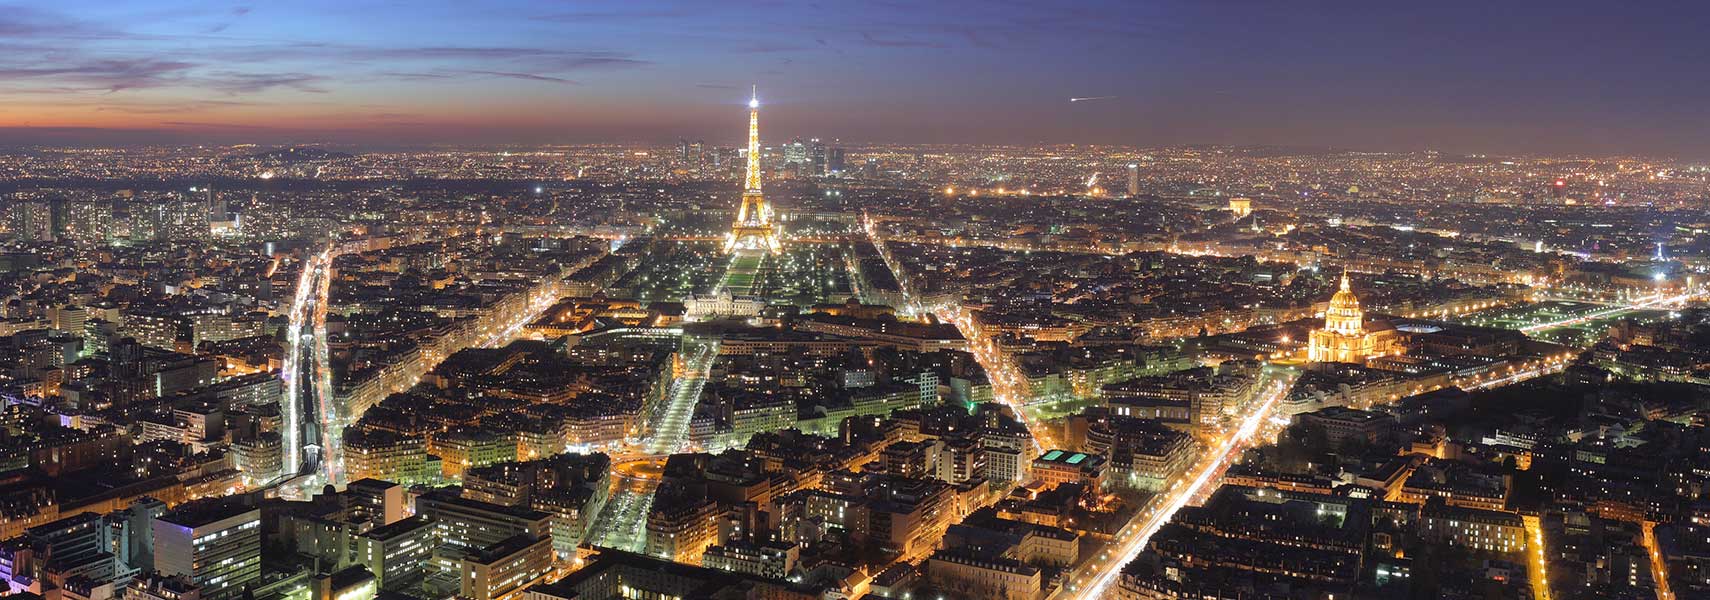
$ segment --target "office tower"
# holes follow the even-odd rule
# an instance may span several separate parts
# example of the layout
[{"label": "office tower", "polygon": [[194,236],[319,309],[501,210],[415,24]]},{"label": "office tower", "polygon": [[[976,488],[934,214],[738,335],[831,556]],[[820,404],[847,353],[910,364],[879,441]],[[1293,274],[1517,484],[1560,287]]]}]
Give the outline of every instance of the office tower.
[{"label": "office tower", "polygon": [[406,490],[403,486],[393,482],[374,479],[363,479],[349,483],[345,491],[350,497],[350,509],[378,526],[388,525],[404,519]]},{"label": "office tower", "polygon": [[122,572],[116,556],[111,552],[113,548],[112,531],[103,517],[97,513],[86,512],[59,521],[30,528],[25,537],[36,551],[38,559],[44,566],[41,574],[47,579],[61,585],[68,580],[79,577],[98,582],[112,582],[122,574],[127,578],[135,573],[125,565]]},{"label": "office tower", "polygon": [[449,492],[437,491],[422,495],[417,501],[417,514],[433,520],[436,525],[441,551],[435,553],[436,569],[447,574],[460,572],[462,555],[472,554],[519,535],[526,535],[538,539],[549,539],[552,519],[551,514],[526,508],[505,506],[463,498]]},{"label": "office tower", "polygon": [[800,166],[809,163],[809,145],[800,138],[795,138],[783,146],[783,161],[786,166]]},{"label": "office tower", "polygon": [[460,574],[459,597],[474,600],[510,600],[521,595],[526,587],[542,582],[552,569],[554,555],[550,538],[520,534],[463,557]]},{"label": "office tower", "polygon": [[207,238],[210,231],[207,204],[203,201],[186,199],[166,203],[167,208],[165,226],[166,239],[181,240],[201,240]]},{"label": "office tower", "polygon": [[155,569],[163,575],[187,577],[202,589],[202,597],[211,600],[226,600],[241,596],[245,587],[260,578],[261,534],[260,509],[224,500],[211,500],[182,506],[156,518],[153,522],[153,542]]},{"label": "office tower", "polygon": [[63,230],[66,237],[72,241],[93,244],[107,244],[114,238],[112,204],[105,201],[67,202],[65,209],[65,221]]},{"label": "office tower", "polygon": [[832,147],[827,150],[826,170],[828,175],[833,175],[840,174],[846,169],[846,153],[844,149],[840,147]]},{"label": "office tower", "polygon": [[1138,165],[1132,163],[1128,165],[1128,195],[1131,197],[1137,197],[1140,193],[1140,183]]},{"label": "office tower", "polygon": [[154,520],[167,512],[167,506],[161,501],[148,497],[143,497],[136,500],[127,508],[108,515],[109,522],[122,521],[122,524],[116,524],[112,527],[124,529],[125,535],[120,539],[115,537],[115,552],[126,565],[136,571],[147,572],[155,570],[154,549]]},{"label": "office tower", "polygon": [[14,239],[26,241],[51,241],[55,239],[52,214],[52,205],[44,201],[27,200],[15,203],[10,208],[9,213],[12,235]]},{"label": "office tower", "polygon": [[79,338],[83,337],[89,314],[84,307],[73,305],[65,305],[52,312],[52,325],[56,330],[68,333]]},{"label": "office tower", "polygon": [[140,241],[163,240],[201,240],[207,238],[211,230],[205,199],[170,199],[166,200],[134,203],[129,207],[131,218],[131,238]]},{"label": "office tower", "polygon": [[827,174],[827,147],[817,137],[810,141],[807,151],[808,172],[813,175],[818,176],[822,176]]},{"label": "office tower", "polygon": [[208,221],[226,221],[229,213],[227,202],[223,196],[219,194],[211,186],[203,188],[207,217]]},{"label": "office tower", "polygon": [[427,566],[435,546],[436,524],[424,516],[417,515],[371,530],[356,539],[355,559],[378,577],[381,590],[407,590],[419,587],[425,576]]},{"label": "office tower", "polygon": [[164,214],[165,210],[163,204],[158,202],[135,201],[128,203],[125,207],[125,213],[128,218],[128,238],[133,241],[151,241],[160,238],[165,218]]}]

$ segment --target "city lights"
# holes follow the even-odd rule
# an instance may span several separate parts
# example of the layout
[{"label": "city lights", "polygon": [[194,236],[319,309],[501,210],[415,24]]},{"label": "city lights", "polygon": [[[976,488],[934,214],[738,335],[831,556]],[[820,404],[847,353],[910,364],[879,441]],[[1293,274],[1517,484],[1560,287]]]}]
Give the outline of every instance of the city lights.
[{"label": "city lights", "polygon": [[[1710,598],[1710,284],[1710,137],[1693,77],[1710,8],[1383,6],[1338,11],[1269,3],[852,3],[681,7],[358,3],[319,12],[284,3],[223,7],[136,0],[123,6],[27,1],[1,9],[0,233],[0,591],[55,600],[591,600],[734,597],[1058,600],[1251,598]],[[765,137],[755,79],[769,82]]]}]

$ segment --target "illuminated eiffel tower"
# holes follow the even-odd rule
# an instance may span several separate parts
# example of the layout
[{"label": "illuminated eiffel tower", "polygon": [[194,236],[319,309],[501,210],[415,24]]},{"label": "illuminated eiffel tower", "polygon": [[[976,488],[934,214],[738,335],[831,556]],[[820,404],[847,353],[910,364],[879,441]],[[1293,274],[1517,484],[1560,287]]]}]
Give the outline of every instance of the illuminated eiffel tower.
[{"label": "illuminated eiffel tower", "polygon": [[779,233],[771,220],[772,210],[762,194],[758,121],[757,89],[749,102],[750,116],[745,183],[741,204],[735,220],[725,242],[725,252],[752,251],[762,250],[775,254],[781,252]]}]

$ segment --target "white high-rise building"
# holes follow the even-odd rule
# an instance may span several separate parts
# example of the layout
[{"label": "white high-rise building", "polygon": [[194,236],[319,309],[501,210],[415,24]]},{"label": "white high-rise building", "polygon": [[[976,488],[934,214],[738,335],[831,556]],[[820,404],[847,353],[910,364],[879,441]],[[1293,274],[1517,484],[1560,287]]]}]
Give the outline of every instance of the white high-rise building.
[{"label": "white high-rise building", "polygon": [[207,600],[227,600],[241,596],[246,586],[258,580],[261,574],[261,534],[260,509],[219,501],[183,505],[156,518],[153,523],[154,566],[161,575],[186,577],[201,588],[201,597]]}]

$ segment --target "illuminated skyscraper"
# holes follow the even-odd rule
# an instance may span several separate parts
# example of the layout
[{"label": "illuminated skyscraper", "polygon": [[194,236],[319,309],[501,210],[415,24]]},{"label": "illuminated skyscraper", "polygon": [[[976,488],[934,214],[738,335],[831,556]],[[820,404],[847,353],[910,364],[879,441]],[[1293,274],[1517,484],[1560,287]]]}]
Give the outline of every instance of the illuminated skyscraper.
[{"label": "illuminated skyscraper", "polygon": [[113,239],[113,214],[111,202],[103,201],[68,202],[65,213],[65,233],[68,239],[79,242],[106,244]]},{"label": "illuminated skyscraper", "polygon": [[229,208],[226,198],[222,195],[215,192],[210,185],[203,188],[208,215],[207,219],[210,221],[225,221],[229,212]]},{"label": "illuminated skyscraper", "polygon": [[47,201],[31,201],[16,202],[9,209],[9,216],[11,220],[11,230],[15,239],[30,241],[53,241],[55,237],[52,215],[52,206]]},{"label": "illuminated skyscraper", "polygon": [[1128,194],[1131,198],[1139,196],[1140,184],[1138,165],[1132,163],[1128,165]]},{"label": "illuminated skyscraper", "polygon": [[833,147],[828,149],[826,170],[828,175],[840,174],[845,170],[846,160],[846,154],[844,149],[840,147]]},{"label": "illuminated skyscraper", "polygon": [[815,176],[823,176],[827,174],[827,148],[823,142],[817,138],[812,139],[808,149],[808,174]]},{"label": "illuminated skyscraper", "polygon": [[809,162],[810,147],[808,143],[800,138],[796,138],[782,147],[784,162],[785,166],[798,167]]},{"label": "illuminated skyscraper", "polygon": [[745,183],[741,205],[725,244],[725,251],[764,250],[775,254],[781,251],[781,244],[777,230],[771,221],[771,208],[764,198],[761,188],[761,161],[758,128],[758,102],[756,94],[749,102],[750,116]]}]

